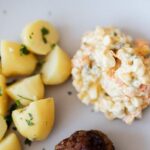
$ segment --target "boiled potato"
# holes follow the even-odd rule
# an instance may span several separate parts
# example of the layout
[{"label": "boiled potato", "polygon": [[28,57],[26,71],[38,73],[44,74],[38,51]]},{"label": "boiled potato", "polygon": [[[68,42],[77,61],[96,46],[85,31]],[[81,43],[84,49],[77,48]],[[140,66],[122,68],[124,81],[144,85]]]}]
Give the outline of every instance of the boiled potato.
[{"label": "boiled potato", "polygon": [[7,135],[4,139],[0,141],[0,150],[21,150],[22,149],[21,146],[20,142],[18,138],[15,133],[11,133]]},{"label": "boiled potato", "polygon": [[26,78],[11,85],[7,88],[7,92],[10,97],[14,100],[19,100],[21,104],[25,106],[32,102],[32,101],[42,99],[44,96],[44,85],[42,81],[41,77],[38,73],[38,75],[36,75]]},{"label": "boiled potato", "polygon": [[45,99],[33,102],[28,106],[25,108],[20,109],[13,111],[12,116],[14,123],[19,133],[23,136],[31,140],[41,140],[46,139],[52,129],[54,122],[54,102],[53,98],[48,98],[46,99]]},{"label": "boiled potato", "polygon": [[22,45],[15,42],[3,41],[1,43],[1,54],[2,70],[2,74],[4,74],[6,76],[26,75],[27,75],[31,74],[34,70],[36,66],[37,61],[34,55],[30,53],[29,52],[26,47]]},{"label": "boiled potato", "polygon": [[5,116],[7,113],[8,108],[9,106],[9,102],[6,91],[6,78],[4,76],[0,74],[0,115],[1,115]]},{"label": "boiled potato", "polygon": [[24,30],[23,29],[22,37],[23,43],[34,53],[41,55],[45,55],[49,52],[50,52],[52,45],[58,42],[58,34],[56,30],[53,25],[46,21],[40,20],[38,20],[26,26]]},{"label": "boiled potato", "polygon": [[47,57],[45,64],[43,65],[41,73],[42,73],[42,78],[45,84],[49,85],[53,85],[62,83],[70,76],[71,72],[71,60],[67,54],[58,46],[56,45],[52,51]]},{"label": "boiled potato", "polygon": [[5,120],[3,116],[0,115],[0,141],[2,139],[6,132],[7,128],[6,120]]},{"label": "boiled potato", "polygon": [[2,72],[2,66],[0,61],[0,75]]}]

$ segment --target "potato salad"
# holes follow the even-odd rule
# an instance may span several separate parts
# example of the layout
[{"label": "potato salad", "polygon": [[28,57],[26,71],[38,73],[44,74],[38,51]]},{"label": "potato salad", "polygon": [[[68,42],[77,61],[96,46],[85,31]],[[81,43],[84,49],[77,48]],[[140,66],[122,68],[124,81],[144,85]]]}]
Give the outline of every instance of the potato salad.
[{"label": "potato salad", "polygon": [[82,102],[88,105],[91,104],[94,106],[94,110],[103,112],[108,119],[113,119],[117,118],[122,119],[125,123],[130,124],[134,121],[135,118],[141,118],[142,112],[143,109],[149,106],[150,102],[150,48],[147,41],[141,40],[142,39],[135,40],[118,29],[113,27],[98,27],[93,31],[89,32],[84,35],[81,42],[81,46],[72,59],[73,69],[72,68],[73,84],[78,92],[78,96]]}]

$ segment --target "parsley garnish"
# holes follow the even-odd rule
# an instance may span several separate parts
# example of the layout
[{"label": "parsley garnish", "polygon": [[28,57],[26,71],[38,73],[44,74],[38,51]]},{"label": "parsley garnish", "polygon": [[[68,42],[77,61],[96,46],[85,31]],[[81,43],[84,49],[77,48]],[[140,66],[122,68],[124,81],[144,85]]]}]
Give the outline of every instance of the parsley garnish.
[{"label": "parsley garnish", "polygon": [[7,123],[7,124],[9,128],[12,122],[12,116],[11,115],[13,110],[17,109],[17,105],[16,104],[12,104],[9,110],[9,114],[5,117],[5,119]]},{"label": "parsley garnish", "polygon": [[56,45],[54,42],[51,46],[51,49],[53,49]]},{"label": "parsley garnish", "polygon": [[18,108],[19,106],[20,108],[21,104],[20,100],[16,100],[15,102]]},{"label": "parsley garnish", "polygon": [[33,121],[33,117],[31,113],[28,113],[29,117],[29,119],[26,119],[27,124],[30,126],[34,125]]},{"label": "parsley garnish", "polygon": [[35,124],[31,121],[33,120],[26,120],[27,124],[30,126],[34,125]]},{"label": "parsley garnish", "polygon": [[26,100],[33,101],[35,100],[28,98],[27,98],[23,96],[19,95],[16,95],[19,97]]},{"label": "parsley garnish", "polygon": [[26,138],[24,142],[24,144],[31,146],[32,142],[32,141]]},{"label": "parsley garnish", "polygon": [[42,29],[41,27],[41,31],[43,42],[46,43],[47,43],[47,40],[45,36],[48,34],[49,34],[49,30],[47,28],[43,27]]},{"label": "parsley garnish", "polygon": [[31,40],[33,35],[34,35],[33,31],[29,36],[29,37]]},{"label": "parsley garnish", "polygon": [[25,45],[21,45],[20,51],[20,55],[28,55],[30,53],[26,46]]},{"label": "parsley garnish", "polygon": [[30,34],[29,38],[32,39],[32,36]]},{"label": "parsley garnish", "polygon": [[3,94],[3,91],[1,87],[0,88],[0,96],[4,95]]}]

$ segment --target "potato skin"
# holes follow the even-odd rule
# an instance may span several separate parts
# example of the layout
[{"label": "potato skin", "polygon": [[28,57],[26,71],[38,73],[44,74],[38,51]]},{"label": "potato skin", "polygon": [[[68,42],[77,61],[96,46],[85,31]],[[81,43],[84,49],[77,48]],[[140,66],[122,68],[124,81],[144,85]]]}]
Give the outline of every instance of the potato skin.
[{"label": "potato skin", "polygon": [[43,65],[41,73],[42,73],[42,78],[45,84],[48,85],[55,85],[60,84],[66,81],[70,75],[71,73],[71,68],[72,68],[71,64],[71,60],[67,54],[58,46],[56,45],[52,51],[52,53],[51,51],[47,57],[45,64]]},{"label": "potato skin", "polygon": [[11,133],[9,134],[1,141],[0,142],[0,150],[21,150],[22,149],[21,146],[20,142],[18,138],[15,133]]},{"label": "potato skin", "polygon": [[33,102],[28,106],[26,108],[20,109],[13,111],[12,116],[14,123],[17,128],[18,132],[23,136],[33,141],[36,140],[38,141],[43,140],[47,138],[49,134],[52,129],[54,122],[54,101],[52,98],[48,98],[46,99],[40,100]]},{"label": "potato skin", "polygon": [[36,74],[38,75],[31,76],[22,80],[19,81],[13,84],[8,87],[7,88],[7,94],[14,100],[19,100],[22,105],[25,106],[29,105],[32,101],[38,100],[44,98],[45,89],[44,86],[43,82],[41,78],[41,75],[40,74]]},{"label": "potato skin", "polygon": [[[25,45],[34,53],[38,54],[39,55],[46,55],[47,53],[51,51],[51,47],[52,45],[57,43],[59,39],[58,33],[57,32],[54,26],[49,22],[42,20],[38,20],[36,21],[31,23],[24,28],[22,35],[22,40]],[[45,41],[43,38],[42,30],[44,29],[48,32],[44,35]]]},{"label": "potato skin", "polygon": [[30,53],[26,55],[21,55],[20,50],[22,46],[21,44],[14,42],[6,41],[2,41],[1,44],[1,54],[2,70],[2,74],[3,74],[7,77],[17,76],[21,75],[21,76],[25,75],[29,75],[32,74],[36,66],[37,62],[37,60],[35,56],[31,53]]},{"label": "potato skin", "polygon": [[0,101],[0,115],[5,116],[6,116],[8,110],[9,104],[9,102],[6,91],[6,79],[1,73],[0,76],[0,88],[1,92]]}]

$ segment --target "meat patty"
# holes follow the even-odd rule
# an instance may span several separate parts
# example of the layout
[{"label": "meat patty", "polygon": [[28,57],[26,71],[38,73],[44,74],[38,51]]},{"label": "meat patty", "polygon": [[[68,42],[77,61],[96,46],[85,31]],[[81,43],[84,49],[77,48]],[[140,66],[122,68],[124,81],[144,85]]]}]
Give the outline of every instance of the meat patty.
[{"label": "meat patty", "polygon": [[82,131],[77,131],[74,133],[69,137],[63,140],[58,144],[56,145],[55,150],[115,150],[115,149],[112,142],[111,141],[105,134],[100,131],[94,130],[86,131],[80,130]]}]

